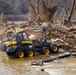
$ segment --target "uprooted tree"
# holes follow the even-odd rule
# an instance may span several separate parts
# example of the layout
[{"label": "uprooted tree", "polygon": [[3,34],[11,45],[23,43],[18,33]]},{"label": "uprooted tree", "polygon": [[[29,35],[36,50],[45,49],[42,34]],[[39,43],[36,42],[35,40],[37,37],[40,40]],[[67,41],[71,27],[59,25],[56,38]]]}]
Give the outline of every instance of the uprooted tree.
[{"label": "uprooted tree", "polygon": [[51,2],[51,0],[28,0],[29,5],[30,7],[29,8],[30,20],[32,21],[36,21],[38,23],[42,22],[53,21],[53,16],[56,11],[57,7],[58,6],[54,5],[52,7]]}]

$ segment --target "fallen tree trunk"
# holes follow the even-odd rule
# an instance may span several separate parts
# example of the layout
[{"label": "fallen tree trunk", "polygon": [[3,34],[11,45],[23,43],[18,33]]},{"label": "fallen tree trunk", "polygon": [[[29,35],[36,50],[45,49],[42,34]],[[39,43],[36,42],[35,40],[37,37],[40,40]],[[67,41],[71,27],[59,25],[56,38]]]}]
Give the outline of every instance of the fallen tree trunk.
[{"label": "fallen tree trunk", "polygon": [[47,63],[48,62],[52,62],[54,60],[63,58],[71,56],[71,53],[70,52],[66,52],[66,53],[61,54],[58,56],[52,58],[48,60],[45,60],[41,61]]},{"label": "fallen tree trunk", "polygon": [[43,66],[44,64],[45,63],[52,62],[52,61],[61,59],[69,57],[75,57],[76,56],[76,52],[72,53],[68,52],[61,54],[57,56],[54,56],[47,60],[37,61],[33,61],[31,62],[31,66]]}]

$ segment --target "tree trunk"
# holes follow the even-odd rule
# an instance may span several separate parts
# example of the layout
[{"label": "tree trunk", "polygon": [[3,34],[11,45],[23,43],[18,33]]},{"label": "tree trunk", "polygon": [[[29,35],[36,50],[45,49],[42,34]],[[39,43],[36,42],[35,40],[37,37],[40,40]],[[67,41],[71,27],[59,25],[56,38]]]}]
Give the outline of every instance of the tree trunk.
[{"label": "tree trunk", "polygon": [[37,0],[36,3],[36,12],[38,16],[39,14],[39,0]]},{"label": "tree trunk", "polygon": [[52,20],[50,19],[52,19],[54,14],[56,11],[57,7],[56,6],[52,6],[51,8],[51,4],[50,0],[28,0],[30,7],[29,11],[30,15],[31,18],[29,18],[33,21],[38,22],[47,22]]},{"label": "tree trunk", "polygon": [[[30,10],[29,8],[30,18],[31,21],[35,20],[36,14],[36,12],[34,4],[34,0],[28,0]],[[33,1],[33,2],[32,3],[32,1]]]},{"label": "tree trunk", "polygon": [[64,12],[65,16],[64,18],[66,21],[68,17],[67,10],[67,0],[64,0],[64,10],[65,14]]},{"label": "tree trunk", "polygon": [[76,0],[74,0],[73,3],[72,7],[68,20],[68,22],[70,22],[74,9]]},{"label": "tree trunk", "polygon": [[72,25],[71,20],[73,13],[75,8],[76,0],[73,0],[72,8],[71,9],[70,14],[67,20],[65,18],[64,23],[65,24],[66,24],[70,26]]}]

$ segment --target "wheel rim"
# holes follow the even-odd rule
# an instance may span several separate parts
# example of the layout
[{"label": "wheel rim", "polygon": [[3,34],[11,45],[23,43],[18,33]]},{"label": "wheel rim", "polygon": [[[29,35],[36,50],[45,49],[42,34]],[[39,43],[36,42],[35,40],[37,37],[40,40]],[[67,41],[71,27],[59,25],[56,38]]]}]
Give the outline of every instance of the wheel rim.
[{"label": "wheel rim", "polygon": [[18,56],[20,57],[18,58],[23,58],[24,56],[24,52],[19,52]]},{"label": "wheel rim", "polygon": [[54,52],[56,52],[58,49],[58,47],[56,46],[53,47]]},{"label": "wheel rim", "polygon": [[46,49],[45,52],[46,55],[49,55],[50,52],[49,49]]},{"label": "wheel rim", "polygon": [[33,55],[33,51],[29,51],[28,55],[30,56],[28,57],[32,57]]}]

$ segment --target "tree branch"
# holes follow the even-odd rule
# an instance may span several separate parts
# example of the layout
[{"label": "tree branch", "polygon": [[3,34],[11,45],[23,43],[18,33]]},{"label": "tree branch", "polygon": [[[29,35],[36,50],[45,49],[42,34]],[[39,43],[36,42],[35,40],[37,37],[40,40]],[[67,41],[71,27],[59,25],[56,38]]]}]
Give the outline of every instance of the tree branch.
[{"label": "tree branch", "polygon": [[70,22],[74,9],[76,1],[76,0],[74,0],[73,3],[72,7],[68,20],[68,22]]},{"label": "tree branch", "polygon": [[31,3],[30,0],[28,0],[29,3],[31,7],[34,11],[34,12],[36,16],[36,12],[34,7]]}]

